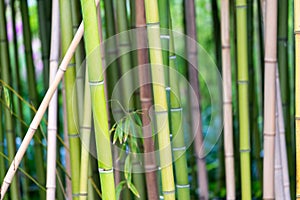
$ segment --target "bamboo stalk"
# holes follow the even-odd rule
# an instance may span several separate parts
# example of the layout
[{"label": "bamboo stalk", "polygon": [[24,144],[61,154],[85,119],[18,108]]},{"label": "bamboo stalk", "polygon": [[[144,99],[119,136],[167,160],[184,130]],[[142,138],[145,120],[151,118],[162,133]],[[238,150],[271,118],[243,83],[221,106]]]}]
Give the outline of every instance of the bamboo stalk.
[{"label": "bamboo stalk", "polygon": [[[208,180],[206,168],[206,164],[205,157],[202,146],[203,146],[202,124],[201,119],[201,101],[199,83],[198,73],[197,69],[193,66],[198,66],[198,60],[197,56],[198,56],[197,48],[195,44],[189,40],[187,43],[187,54],[189,61],[188,69],[189,79],[190,84],[193,91],[189,91],[190,95],[189,103],[190,103],[192,119],[192,133],[195,134],[194,147],[196,157],[197,161],[197,175],[199,191],[199,199],[203,199],[207,200],[209,198],[208,185]],[[193,0],[185,1],[185,6],[186,34],[190,37],[195,41],[197,41],[195,14],[195,1]],[[193,99],[192,93],[194,93],[197,99]],[[190,63],[194,63],[193,64],[192,66]]]},{"label": "bamboo stalk", "polygon": [[227,122],[224,125],[224,149],[225,159],[226,181],[226,192],[227,190],[226,199],[229,200],[233,200],[236,198],[235,191],[235,180],[234,157],[233,135],[232,106],[232,95],[231,70],[230,47],[230,31],[229,4],[229,0],[221,0],[221,28],[222,56],[223,90],[223,120]]},{"label": "bamboo stalk", "polygon": [[[20,146],[8,170],[1,186],[0,195],[0,200],[3,200],[5,194],[6,194],[7,190],[13,179],[19,165],[25,153],[28,146],[38,127],[48,106],[50,101],[58,86],[58,85],[62,78],[72,57],[79,42],[83,35],[83,31],[84,29],[83,24],[81,24],[72,42],[61,63],[54,80],[47,91],[30,125]],[[6,29],[0,29],[1,31]]]},{"label": "bamboo stalk", "polygon": [[[138,47],[137,53],[139,69],[140,94],[141,107],[143,111],[142,118],[143,127],[144,143],[144,156],[146,175],[146,184],[148,193],[148,199],[158,200],[158,196],[157,179],[156,172],[157,166],[154,153],[153,152],[155,151],[154,142],[152,138],[152,129],[150,125],[149,110],[151,108],[153,99],[151,89],[151,85],[149,84],[151,80],[150,73],[150,67],[142,66],[149,62],[148,51],[147,49],[139,49]],[[135,9],[136,14],[137,40],[137,46],[147,46],[147,42],[144,37],[146,33],[146,22],[145,13],[144,0],[135,0],[136,10]],[[146,82],[148,84],[142,84]]]},{"label": "bamboo stalk", "polygon": [[278,112],[278,108],[276,105],[276,123],[275,148],[274,170],[274,179],[276,180],[275,183],[275,199],[280,199],[284,200],[285,198],[283,180],[282,162],[281,155],[280,144],[279,121]]},{"label": "bamboo stalk", "polygon": [[278,125],[280,141],[280,150],[282,166],[283,176],[283,183],[285,198],[286,200],[290,200],[291,199],[290,186],[289,174],[288,167],[288,162],[287,153],[286,142],[285,129],[283,113],[283,108],[281,98],[280,84],[279,75],[279,71],[277,68],[276,73],[276,98],[278,113]]},{"label": "bamboo stalk", "polygon": [[[56,142],[57,126],[58,94],[56,90],[51,101],[50,100],[48,111],[48,127],[47,150],[47,171],[46,186],[47,190],[46,195],[47,200],[55,200],[56,184]],[[50,62],[49,67],[50,65],[49,74],[49,86],[54,81],[55,75],[58,67],[59,51],[59,41],[58,39],[60,35],[60,31],[59,26],[60,26],[59,19],[59,4],[58,0],[54,0],[52,3],[52,19],[51,36]]]},{"label": "bamboo stalk", "polygon": [[45,10],[46,4],[45,0],[39,0],[37,1],[38,7],[38,12],[39,30],[39,34],[41,42],[41,49],[42,55],[43,69],[44,75],[43,73],[44,87],[45,89],[48,88],[49,78],[49,62],[48,57],[49,59],[50,42],[49,40],[50,36],[49,31],[49,27],[46,27],[50,24],[47,24]]},{"label": "bamboo stalk", "polygon": [[81,131],[82,135],[81,138],[82,142],[81,147],[81,162],[80,183],[80,195],[79,200],[83,200],[87,199],[88,193],[88,181],[89,161],[90,140],[91,130],[91,123],[92,117],[91,119],[92,114],[91,107],[91,100],[88,81],[88,74],[86,70],[86,72],[84,94],[84,111],[83,122],[81,127]]},{"label": "bamboo stalk", "polygon": [[[0,53],[1,78],[5,83],[10,84],[11,84],[9,69],[10,66],[8,50],[8,43],[6,30],[5,9],[5,4],[4,0],[1,0],[0,3]],[[4,128],[5,128],[4,132],[6,136],[8,157],[11,161],[16,150],[15,137],[15,131],[12,120],[12,116],[10,110],[11,108],[8,109],[4,107],[3,106],[4,112],[1,111],[1,116],[3,112],[4,114]],[[10,199],[15,200],[20,199],[20,196],[18,184],[18,177],[15,177],[12,181],[12,187],[10,191]],[[10,104],[9,100],[5,100],[6,104]],[[4,95],[2,95],[2,99],[5,99]],[[2,90],[4,90],[3,87]]]},{"label": "bamboo stalk", "polygon": [[251,179],[250,156],[250,142],[249,135],[250,137],[249,128],[249,110],[248,87],[248,66],[247,43],[247,9],[246,0],[236,0],[236,16],[237,28],[236,26],[237,34],[237,51],[238,73],[238,93],[239,115],[239,119],[240,127],[239,125],[240,139],[240,153],[241,171],[241,175],[242,199],[251,199]]},{"label": "bamboo stalk", "polygon": [[112,159],[112,153],[110,143],[110,137],[108,125],[108,119],[106,107],[106,103],[104,91],[104,85],[102,63],[101,58],[100,45],[99,30],[94,28],[98,26],[97,19],[96,6],[94,0],[87,0],[85,1],[81,1],[83,17],[83,20],[86,28],[84,37],[85,41],[85,47],[87,56],[87,62],[89,82],[92,100],[92,109],[94,121],[95,134],[95,138],[97,150],[99,171],[100,175],[102,194],[102,199],[106,200],[111,199],[115,199],[115,190],[113,170]]},{"label": "bamboo stalk", "polygon": [[[170,94],[170,128],[172,135],[172,149],[175,162],[175,170],[176,186],[177,190],[178,200],[190,200],[190,186],[188,178],[188,171],[186,153],[186,147],[184,139],[183,124],[183,108],[181,107],[182,103],[180,96],[179,84],[178,73],[176,63],[176,58],[175,51],[173,34],[171,24],[170,22],[170,52],[169,61],[170,67],[169,71],[170,89],[171,87]],[[166,11],[170,13],[170,10]],[[169,19],[171,20],[171,16]]]},{"label": "bamboo stalk", "polygon": [[263,183],[263,199],[274,199],[274,168],[271,166],[274,166],[274,156],[275,140],[276,122],[275,118],[276,106],[276,89],[275,85],[276,79],[277,48],[277,1],[271,1],[266,3],[265,30],[265,68],[264,101],[264,148]]},{"label": "bamboo stalk", "polygon": [[[299,56],[295,56],[295,133],[296,141],[295,139],[296,147],[296,196],[297,200],[299,200],[300,198],[300,60]],[[295,55],[299,55],[300,53],[300,17],[299,13],[300,9],[300,1],[298,0],[294,0],[294,22],[295,42]]]},{"label": "bamboo stalk", "polygon": [[154,103],[159,106],[155,106],[157,128],[158,132],[158,140],[160,152],[160,162],[162,178],[162,189],[165,200],[175,199],[175,193],[174,178],[172,164],[172,157],[170,141],[170,137],[167,100],[165,88],[160,86],[160,84],[165,85],[164,71],[161,67],[163,64],[163,59],[161,49],[160,35],[159,24],[158,5],[156,0],[145,0],[146,21],[147,25],[150,58],[153,90],[154,98]]},{"label": "bamboo stalk", "polygon": [[[21,1],[21,12],[22,16],[24,41],[26,61],[26,65],[27,71],[28,81],[29,97],[32,104],[36,107],[38,106],[38,94],[36,86],[36,82],[35,71],[32,54],[31,38],[31,34],[29,20],[28,10],[28,6],[26,1]],[[36,170],[37,178],[38,182],[42,185],[45,185],[46,181],[45,169],[43,159],[43,149],[42,145],[39,140],[39,138],[43,138],[42,137],[40,130],[37,130],[36,138],[35,136],[34,139],[34,143]],[[45,199],[46,195],[45,191],[41,190],[39,190],[39,194],[41,199]],[[34,114],[31,110],[31,116],[35,115]]]}]

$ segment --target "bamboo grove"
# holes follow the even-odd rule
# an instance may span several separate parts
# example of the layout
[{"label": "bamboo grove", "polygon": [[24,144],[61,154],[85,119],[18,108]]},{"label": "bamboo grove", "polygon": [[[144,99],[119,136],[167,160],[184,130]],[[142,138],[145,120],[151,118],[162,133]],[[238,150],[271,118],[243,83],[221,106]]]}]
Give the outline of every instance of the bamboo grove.
[{"label": "bamboo grove", "polygon": [[300,199],[300,58],[300,0],[86,0],[0,0],[0,200],[36,199],[113,200],[149,199],[153,200],[226,199],[230,200],[239,199]]}]

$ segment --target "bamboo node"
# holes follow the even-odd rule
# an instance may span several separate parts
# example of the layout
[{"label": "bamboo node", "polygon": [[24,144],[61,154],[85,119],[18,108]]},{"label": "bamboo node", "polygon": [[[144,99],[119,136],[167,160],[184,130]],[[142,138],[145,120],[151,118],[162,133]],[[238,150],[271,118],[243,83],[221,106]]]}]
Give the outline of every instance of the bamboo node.
[{"label": "bamboo node", "polygon": [[81,135],[78,133],[74,134],[70,134],[69,132],[68,137],[71,138],[77,138]]},{"label": "bamboo node", "polygon": [[271,132],[264,131],[264,134],[262,135],[270,137],[275,137],[275,131],[271,131]]},{"label": "bamboo node", "polygon": [[180,112],[184,109],[181,107],[177,107],[179,108],[171,108],[170,111],[173,112]]},{"label": "bamboo node", "polygon": [[265,63],[277,63],[277,59],[267,58],[264,59]]},{"label": "bamboo node", "polygon": [[72,197],[74,197],[87,196],[89,195],[86,193],[74,193],[73,192]]},{"label": "bamboo node", "polygon": [[113,168],[109,169],[98,168],[98,170],[100,174],[104,174],[113,173]]},{"label": "bamboo node", "polygon": [[243,9],[247,8],[247,5],[236,5],[236,9]]},{"label": "bamboo node", "polygon": [[285,42],[285,44],[288,40],[287,37],[279,37],[276,39],[280,42]]},{"label": "bamboo node", "polygon": [[58,69],[61,70],[64,74],[66,71],[66,69],[64,69],[61,67]]},{"label": "bamboo node", "polygon": [[175,190],[170,190],[172,191],[162,191],[163,195],[165,195],[174,194],[175,192]]},{"label": "bamboo node", "polygon": [[232,46],[229,45],[222,45],[222,49],[228,49]]},{"label": "bamboo node", "polygon": [[171,60],[175,60],[176,59],[176,55],[171,55],[173,56],[169,56],[170,61]]},{"label": "bamboo node", "polygon": [[153,26],[160,25],[160,22],[149,22],[145,24],[148,26]]},{"label": "bamboo node", "polygon": [[145,28],[146,26],[146,24],[136,24],[136,28]]},{"label": "bamboo node", "polygon": [[5,43],[6,41],[6,39],[0,39],[0,43]]},{"label": "bamboo node", "polygon": [[31,131],[36,131],[38,129],[35,127],[30,126],[29,129],[33,130]]},{"label": "bamboo node", "polygon": [[167,90],[165,91],[171,91],[171,88],[169,87],[164,88]]},{"label": "bamboo node", "polygon": [[237,83],[240,84],[248,84],[249,81],[247,80],[238,80]]},{"label": "bamboo node", "polygon": [[247,153],[251,152],[251,149],[240,149],[240,153]]},{"label": "bamboo node", "polygon": [[182,185],[176,184],[176,187],[179,189],[190,188],[190,184]]},{"label": "bamboo node", "polygon": [[223,104],[232,104],[232,100],[228,101],[229,100],[225,100],[224,99]]},{"label": "bamboo node", "polygon": [[74,63],[70,63],[66,66],[69,68],[69,67],[73,67],[77,65]]},{"label": "bamboo node", "polygon": [[147,170],[156,170],[159,168],[155,165],[146,165],[143,167]]},{"label": "bamboo node", "polygon": [[121,47],[129,47],[131,45],[128,43],[119,43],[118,46]]},{"label": "bamboo node", "polygon": [[102,85],[104,84],[104,80],[100,81],[89,81],[89,85],[91,86],[95,86]]},{"label": "bamboo node", "polygon": [[169,112],[166,110],[163,110],[159,111],[155,111],[156,114],[167,114]]},{"label": "bamboo node", "polygon": [[80,126],[80,129],[91,130],[91,127],[84,126]]},{"label": "bamboo node", "polygon": [[166,39],[169,40],[170,39],[170,35],[162,35],[164,34],[160,35],[161,40],[162,39]]},{"label": "bamboo node", "polygon": [[181,146],[183,147],[175,147],[171,149],[174,151],[185,151],[186,150],[186,146]]}]

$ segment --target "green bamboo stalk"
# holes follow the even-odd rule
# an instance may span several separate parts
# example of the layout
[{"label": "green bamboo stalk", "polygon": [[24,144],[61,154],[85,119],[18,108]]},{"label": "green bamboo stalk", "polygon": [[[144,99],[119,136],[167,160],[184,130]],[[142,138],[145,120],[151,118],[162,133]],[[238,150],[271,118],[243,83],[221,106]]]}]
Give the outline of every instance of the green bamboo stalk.
[{"label": "green bamboo stalk", "polygon": [[[15,88],[17,93],[21,94],[22,89],[20,75],[20,69],[19,60],[20,58],[18,53],[18,49],[16,25],[16,14],[15,10],[18,8],[15,8],[15,0],[10,1],[10,3],[12,11],[12,15],[11,13],[12,18],[13,30],[13,37],[14,49],[13,47],[14,54],[14,58],[15,58],[13,67],[12,71],[14,71]],[[23,195],[22,195],[24,200],[28,200],[29,198],[28,194],[29,192],[29,180],[25,177],[21,180],[21,184],[23,191]],[[16,105],[17,115],[21,117],[25,116],[23,115],[22,104],[21,100],[18,98],[16,99],[17,103]],[[21,133],[20,136],[22,139],[24,136],[24,126],[20,123],[17,121],[19,127],[18,132]],[[26,171],[27,171],[28,161],[27,157],[24,158],[24,159],[22,168]]]},{"label": "green bamboo stalk", "polygon": [[[155,151],[154,142],[152,138],[152,127],[150,126],[149,109],[151,108],[153,99],[152,96],[151,85],[149,84],[151,80],[149,67],[140,67],[149,63],[148,50],[146,49],[138,49],[137,53],[139,69],[140,94],[140,98],[141,106],[143,111],[142,118],[143,127],[144,143],[144,156],[146,175],[146,183],[148,199],[158,200],[158,193],[156,169],[157,169],[155,157],[153,153]],[[135,0],[136,8],[135,12],[136,12],[137,42],[137,46],[146,46],[147,42],[144,37],[146,33],[146,22],[145,13],[144,0]],[[147,82],[148,84],[142,84]]]},{"label": "green bamboo stalk", "polygon": [[[23,26],[24,41],[26,58],[26,62],[28,81],[29,94],[29,98],[33,106],[37,107],[38,105],[38,93],[37,93],[35,72],[32,54],[31,38],[31,34],[29,20],[28,10],[28,6],[26,1],[21,1],[21,10]],[[40,141],[42,137],[41,132],[37,129],[37,133],[34,138],[34,142],[35,158],[37,178],[38,182],[42,185],[45,185],[46,182],[45,177],[46,177],[43,159],[43,149],[42,145]],[[46,195],[45,191],[41,190],[39,190],[39,195],[41,199],[45,199]],[[31,116],[33,117],[35,113],[31,112]]]},{"label": "green bamboo stalk", "polygon": [[45,89],[48,88],[49,80],[49,60],[50,40],[50,34],[49,30],[50,28],[46,26],[50,26],[49,25],[46,20],[46,11],[45,13],[46,8],[46,4],[45,0],[38,0],[37,3],[38,7],[38,11],[39,31],[39,35],[41,40],[41,44],[43,67],[43,73],[44,87]]},{"label": "green bamboo stalk", "polygon": [[91,115],[92,117],[91,108],[91,100],[88,81],[88,73],[86,72],[85,82],[84,95],[84,106],[83,110],[84,110],[83,122],[81,128],[81,134],[82,132],[81,138],[82,142],[81,147],[81,162],[80,183],[80,195],[79,199],[84,200],[86,200],[88,195],[88,181],[89,161],[90,140],[91,130]]},{"label": "green bamboo stalk", "polygon": [[[169,69],[170,85],[171,90],[170,93],[170,115],[171,120],[170,124],[171,124],[170,128],[172,135],[172,142],[173,146],[172,147],[175,163],[176,186],[177,190],[178,198],[180,200],[190,200],[190,186],[188,178],[188,171],[186,153],[186,148],[184,140],[183,124],[182,119],[183,119],[180,94],[178,78],[178,73],[176,63],[176,58],[174,44],[174,40],[172,31],[170,33],[170,54],[169,58],[170,70]],[[170,26],[170,31],[172,29]]]},{"label": "green bamboo stalk", "polygon": [[233,134],[232,107],[232,90],[231,69],[230,46],[230,17],[229,4],[229,0],[221,0],[221,27],[222,57],[223,91],[223,120],[227,122],[224,123],[224,148],[225,146],[224,153],[225,159],[226,181],[226,198],[229,200],[233,200],[236,198],[235,191],[235,179],[234,156]]},{"label": "green bamboo stalk", "polygon": [[[76,84],[78,108],[79,125],[81,126],[83,119],[83,112],[84,86],[85,70],[82,64],[84,60],[84,46],[83,41],[81,41],[76,49],[75,53],[76,73]],[[80,2],[78,1],[71,1],[72,24],[73,34],[74,36],[77,31],[79,26],[82,19],[80,11]]]},{"label": "green bamboo stalk", "polygon": [[160,152],[160,161],[162,180],[162,189],[165,200],[175,199],[175,193],[174,178],[172,164],[172,158],[170,140],[167,99],[165,89],[158,84],[165,84],[164,72],[162,68],[161,70],[161,65],[163,65],[163,58],[161,50],[159,23],[158,5],[156,0],[145,0],[146,19],[147,25],[148,37],[151,68],[153,88],[154,100],[155,104],[159,106],[155,107],[157,128],[158,132],[158,140]]},{"label": "green bamboo stalk", "polygon": [[[5,83],[10,84],[11,84],[9,69],[10,65],[8,51],[8,45],[6,29],[5,12],[5,4],[4,0],[1,0],[0,3],[0,54],[1,52],[0,58],[1,78]],[[10,99],[5,99],[8,97],[3,95],[2,94],[2,99],[6,102],[9,107],[10,108],[4,108],[4,124],[5,122],[4,128],[5,128],[4,132],[6,135],[8,156],[9,160],[13,160],[14,155],[16,150],[15,137],[15,133],[14,126],[12,121],[12,117],[11,113],[9,109],[11,109],[10,104]],[[20,196],[18,184],[18,178],[16,177],[11,181],[10,199],[15,200],[21,199],[20,198]],[[9,95],[9,91],[6,90],[7,94],[5,95]],[[3,113],[1,109],[1,116],[2,114]],[[4,88],[1,89],[4,90]]]},{"label": "green bamboo stalk", "polygon": [[285,127],[285,135],[287,144],[291,144],[287,146],[288,162],[290,180],[291,184],[290,185],[291,194],[292,199],[295,199],[295,168],[293,163],[294,157],[295,147],[294,143],[295,139],[291,131],[291,123],[290,100],[290,86],[289,82],[288,53],[288,47],[289,45],[287,40],[288,30],[288,5],[289,1],[278,1],[278,33],[277,37],[278,47],[278,62],[281,94],[283,110]]},{"label": "green bamboo stalk", "polygon": [[[192,90],[189,91],[189,100],[191,112],[192,122],[192,132],[195,136],[194,145],[195,154],[197,162],[197,176],[199,191],[199,199],[203,199],[207,200],[209,197],[208,184],[208,180],[207,176],[205,156],[203,150],[203,141],[201,115],[201,100],[199,84],[198,70],[193,66],[198,66],[198,52],[196,44],[189,39],[187,42],[186,52],[190,62],[188,66],[189,81]],[[195,0],[191,0],[189,1],[185,1],[185,6],[186,34],[190,37],[195,41],[197,41],[196,21],[195,20],[196,16],[195,9]],[[192,98],[196,97],[191,94],[195,93],[197,100]]]},{"label": "green bamboo stalk", "polygon": [[[48,114],[48,127],[47,150],[47,171],[46,186],[47,190],[46,194],[47,200],[55,200],[56,184],[56,159],[57,161],[56,154],[57,150],[56,139],[57,129],[58,95],[56,91],[49,105]],[[50,62],[49,67],[50,65],[49,74],[49,86],[53,81],[58,68],[59,56],[59,40],[57,39],[60,35],[59,30],[59,0],[54,0],[52,3],[52,18],[51,37]]]},{"label": "green bamboo stalk", "polygon": [[239,125],[240,139],[240,151],[241,173],[241,183],[242,199],[251,199],[251,176],[250,153],[250,145],[249,120],[249,109],[248,86],[248,66],[247,43],[247,7],[246,0],[236,0],[236,14],[237,46],[237,57],[238,79],[238,93],[239,115],[239,119],[240,127]]},{"label": "green bamboo stalk", "polygon": [[267,1],[266,4],[265,29],[265,71],[264,94],[264,150],[263,173],[263,199],[275,199],[274,174],[275,146],[276,121],[275,117],[276,109],[276,75],[277,53],[277,1]]},{"label": "green bamboo stalk", "polygon": [[110,138],[108,124],[108,118],[107,114],[104,90],[104,85],[102,65],[100,47],[100,42],[99,33],[98,29],[93,28],[98,26],[97,19],[96,6],[94,0],[81,0],[83,18],[85,29],[85,34],[84,34],[86,54],[88,55],[87,60],[88,74],[91,94],[92,100],[92,109],[94,121],[95,135],[98,159],[98,163],[101,183],[102,195],[102,199],[106,200],[111,199],[116,199],[115,194],[114,177],[113,173],[112,158],[112,153],[110,143]]},{"label": "green bamboo stalk", "polygon": [[[76,83],[76,74],[75,61],[74,56],[70,62],[64,76],[66,96],[67,109],[66,117],[67,115],[68,135],[70,147],[70,156],[72,180],[72,193],[73,199],[78,199],[80,183],[80,150],[79,127],[78,109],[77,96],[77,90],[73,90]],[[73,33],[72,32],[71,4],[71,0],[60,0],[60,8],[61,38],[61,47],[62,55],[65,55],[70,44],[72,40]]]}]

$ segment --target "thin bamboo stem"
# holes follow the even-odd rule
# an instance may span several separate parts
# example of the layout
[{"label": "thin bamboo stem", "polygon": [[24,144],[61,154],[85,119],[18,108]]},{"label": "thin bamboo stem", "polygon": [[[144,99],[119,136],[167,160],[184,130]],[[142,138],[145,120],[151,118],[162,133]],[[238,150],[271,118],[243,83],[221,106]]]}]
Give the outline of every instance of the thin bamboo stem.
[{"label": "thin bamboo stem", "polygon": [[[57,126],[58,94],[57,89],[54,94],[52,99],[49,104],[48,115],[48,127],[47,150],[47,171],[46,186],[47,190],[46,195],[47,200],[55,200],[56,184],[56,142]],[[59,26],[60,26],[59,19],[59,0],[54,0],[52,3],[52,13],[51,42],[50,47],[51,45],[50,55],[49,86],[54,81],[55,75],[58,67],[59,51],[59,40],[57,39],[60,35]]]},{"label": "thin bamboo stem", "polygon": [[[29,98],[34,107],[38,107],[38,94],[36,86],[36,82],[35,71],[33,60],[31,40],[31,33],[29,21],[28,6],[26,1],[21,1],[21,12],[22,16],[24,41],[25,48],[26,64],[28,80]],[[42,145],[39,141],[42,136],[40,130],[37,130],[37,134],[34,138],[35,146],[34,144],[36,169],[37,178],[38,182],[42,185],[45,185],[46,181],[45,169],[44,165],[43,156],[43,149]],[[42,200],[46,198],[46,194],[44,190],[39,190],[39,195]],[[35,115],[33,114],[35,113],[31,112],[31,116]]]},{"label": "thin bamboo stem", "polygon": [[[0,3],[0,51],[0,62],[1,74],[1,78],[5,83],[10,84],[11,84],[9,68],[10,66],[8,50],[8,43],[6,30],[7,30],[6,26],[5,11],[5,4],[4,0],[1,0]],[[11,161],[16,150],[15,137],[15,131],[14,126],[12,121],[12,117],[11,113],[9,109],[4,108],[4,120],[5,124],[4,126],[5,128],[4,132],[6,136],[8,157],[10,161]],[[10,199],[15,200],[16,200],[20,199],[20,195],[18,185],[18,177],[15,177],[12,181],[12,187],[10,193]],[[9,104],[10,104],[9,100],[4,101]],[[2,99],[5,99],[4,95],[2,95]],[[3,113],[1,109],[1,116],[2,114]]]},{"label": "thin bamboo stem", "polygon": [[265,67],[264,100],[264,146],[263,181],[263,199],[275,199],[274,182],[274,170],[275,148],[275,144],[276,122],[275,118],[276,106],[276,75],[277,53],[277,1],[268,1],[266,4],[265,27]]},{"label": "thin bamboo stem", "polygon": [[250,155],[250,144],[249,121],[249,110],[248,87],[248,66],[247,43],[247,7],[246,0],[236,0],[236,20],[237,24],[236,28],[237,32],[237,47],[238,87],[238,93],[239,115],[239,119],[240,127],[239,125],[240,139],[240,152],[241,174],[241,181],[242,199],[251,199],[251,178]]},{"label": "thin bamboo stem", "polygon": [[[157,167],[155,156],[153,153],[155,151],[154,142],[152,138],[152,129],[150,125],[149,110],[151,108],[153,99],[152,95],[150,82],[151,78],[150,73],[150,68],[142,65],[149,63],[148,50],[146,49],[139,49],[138,47],[137,53],[139,69],[140,94],[141,107],[143,111],[142,120],[143,125],[144,145],[144,151],[145,157],[144,157],[146,173],[146,184],[148,193],[148,199],[158,200],[158,192],[156,171]],[[144,37],[146,33],[146,22],[145,13],[144,0],[135,0],[136,10],[136,27],[138,28],[137,33],[137,44],[141,46],[146,46],[147,42]],[[148,84],[141,84],[146,83]]]},{"label": "thin bamboo stem", "polygon": [[235,193],[235,180],[234,157],[233,134],[232,98],[232,89],[231,70],[230,47],[230,31],[229,4],[229,0],[221,0],[221,28],[222,56],[222,62],[223,84],[223,120],[227,122],[224,123],[224,149],[225,159],[226,181],[226,192],[227,190],[226,199],[229,200],[233,200],[236,198]]},{"label": "thin bamboo stem", "polygon": [[285,198],[287,200],[291,200],[290,183],[289,176],[288,161],[286,143],[285,128],[282,102],[281,99],[280,83],[279,76],[279,71],[277,67],[276,74],[276,98],[278,113],[278,120],[280,143],[280,149],[282,166],[283,176],[283,183]]},{"label": "thin bamboo stem", "polygon": [[166,96],[165,88],[160,86],[165,84],[164,72],[162,68],[163,62],[161,47],[160,37],[159,22],[158,5],[156,0],[145,0],[145,6],[148,37],[151,68],[152,77],[154,100],[155,105],[159,105],[155,107],[157,128],[158,132],[158,140],[160,152],[160,162],[162,178],[162,189],[165,200],[175,199],[175,191],[174,178],[172,164],[172,157],[170,139],[170,135],[168,115],[167,97]]},{"label": "thin bamboo stem", "polygon": [[[189,99],[190,103],[192,119],[192,133],[195,134],[194,146],[195,154],[197,161],[197,175],[199,191],[199,199],[203,199],[207,200],[209,198],[208,185],[208,179],[207,175],[206,166],[205,156],[203,150],[203,141],[201,115],[201,100],[199,84],[198,70],[192,65],[198,66],[198,57],[197,59],[198,54],[196,45],[192,42],[188,41],[187,44],[187,55],[189,59],[188,69],[189,79],[190,84],[193,91],[189,91],[190,95]],[[191,0],[189,1],[185,1],[185,6],[186,34],[190,37],[195,41],[197,41],[196,21],[195,20],[196,16],[195,9],[195,0]],[[193,99],[193,93],[195,94],[197,99]]]},{"label": "thin bamboo stem", "polygon": [[[297,200],[299,200],[300,198],[300,58],[299,56],[295,56],[295,133],[296,141],[295,139],[296,147],[296,196]],[[299,55],[300,53],[300,12],[299,14],[300,8],[300,0],[294,0],[294,22],[295,42],[295,55]]]}]

